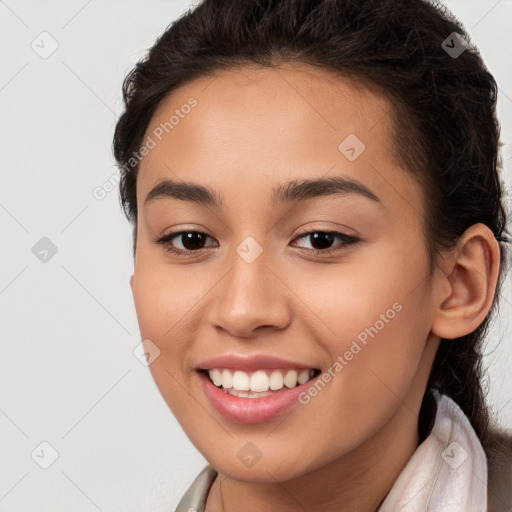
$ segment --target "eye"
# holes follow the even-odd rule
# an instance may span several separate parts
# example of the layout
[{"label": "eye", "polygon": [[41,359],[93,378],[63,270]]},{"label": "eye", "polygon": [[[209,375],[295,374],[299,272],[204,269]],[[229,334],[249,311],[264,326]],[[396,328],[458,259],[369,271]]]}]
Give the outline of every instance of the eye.
[{"label": "eye", "polygon": [[[315,252],[313,253],[321,255],[329,254],[341,251],[345,249],[350,245],[354,244],[360,240],[359,238],[335,231],[325,231],[318,230],[314,231],[305,232],[295,239],[309,238],[310,241],[314,247],[308,250]],[[331,246],[336,238],[340,239],[342,244],[332,247]]]},{"label": "eye", "polygon": [[[197,231],[189,230],[191,231],[181,231],[168,234],[160,238],[155,240],[155,243],[163,245],[166,251],[179,255],[188,255],[201,250],[204,246],[205,240],[210,237],[206,233]],[[172,242],[173,239],[177,239],[183,248],[175,247]]]}]

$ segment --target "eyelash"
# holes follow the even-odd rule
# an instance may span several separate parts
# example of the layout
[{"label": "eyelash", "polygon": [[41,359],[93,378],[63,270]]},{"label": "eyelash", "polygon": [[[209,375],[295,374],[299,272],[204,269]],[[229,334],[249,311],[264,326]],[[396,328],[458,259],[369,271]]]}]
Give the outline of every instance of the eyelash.
[{"label": "eyelash", "polygon": [[[359,238],[335,231],[319,230],[313,230],[299,233],[296,239],[305,237],[315,233],[321,233],[334,235],[343,240],[342,245],[333,248],[323,249],[306,249],[307,251],[315,253],[317,255],[328,255],[345,250],[349,246],[361,241]],[[170,233],[160,238],[154,240],[155,244],[163,245],[165,250],[170,253],[179,256],[188,256],[202,251],[204,248],[193,250],[185,250],[177,249],[170,245],[170,241],[177,236],[187,233],[197,233],[209,237],[207,233],[195,230],[187,230]]]}]

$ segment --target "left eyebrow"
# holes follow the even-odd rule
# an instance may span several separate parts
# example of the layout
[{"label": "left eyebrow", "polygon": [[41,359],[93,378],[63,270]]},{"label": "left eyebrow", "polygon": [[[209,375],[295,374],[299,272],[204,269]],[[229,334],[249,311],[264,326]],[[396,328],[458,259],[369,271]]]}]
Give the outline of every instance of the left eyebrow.
[{"label": "left eyebrow", "polygon": [[[271,205],[276,206],[280,203],[304,201],[321,196],[355,194],[371,200],[383,206],[379,197],[364,184],[354,179],[343,176],[334,176],[326,178],[308,179],[300,181],[294,180],[279,185],[272,190]],[[200,205],[221,208],[223,204],[222,198],[212,188],[191,182],[177,181],[170,179],[162,179],[147,195],[143,204],[151,202],[158,199],[169,198],[192,202]]]},{"label": "left eyebrow", "polygon": [[359,181],[345,176],[331,176],[331,177],[315,179],[309,179],[301,181],[294,180],[278,186],[273,190],[272,205],[276,207],[278,203],[303,201],[317,197],[333,195],[344,195],[355,194],[373,201],[383,206],[382,202],[376,194],[365,185]]}]

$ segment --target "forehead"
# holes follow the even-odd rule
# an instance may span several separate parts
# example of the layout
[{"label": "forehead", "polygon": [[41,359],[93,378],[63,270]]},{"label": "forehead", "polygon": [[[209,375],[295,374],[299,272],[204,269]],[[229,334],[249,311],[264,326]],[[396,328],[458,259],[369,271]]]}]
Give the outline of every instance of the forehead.
[{"label": "forehead", "polygon": [[[384,95],[364,87],[358,81],[304,65],[288,64],[273,68],[250,66],[222,71],[196,79],[178,88],[161,103],[150,122],[145,136],[154,139],[155,146],[143,159],[140,165],[137,188],[139,202],[163,178],[182,179],[210,185],[216,189],[237,187],[237,194],[253,197],[266,195],[276,182],[342,174],[365,183],[369,188],[393,195],[411,194],[415,185],[399,167],[393,156],[393,133],[390,113],[391,105]],[[187,108],[193,98],[194,108]]]}]

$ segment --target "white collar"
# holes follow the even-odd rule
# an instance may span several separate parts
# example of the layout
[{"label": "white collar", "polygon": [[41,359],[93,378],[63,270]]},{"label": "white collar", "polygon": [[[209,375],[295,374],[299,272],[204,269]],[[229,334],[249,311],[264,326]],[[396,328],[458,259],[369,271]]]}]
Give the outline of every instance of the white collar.
[{"label": "white collar", "polygon": [[452,399],[433,390],[437,405],[437,412],[433,427],[429,435],[418,447],[400,474],[388,495],[377,512],[446,512],[487,512],[487,459],[482,446],[468,419],[460,408]]}]

